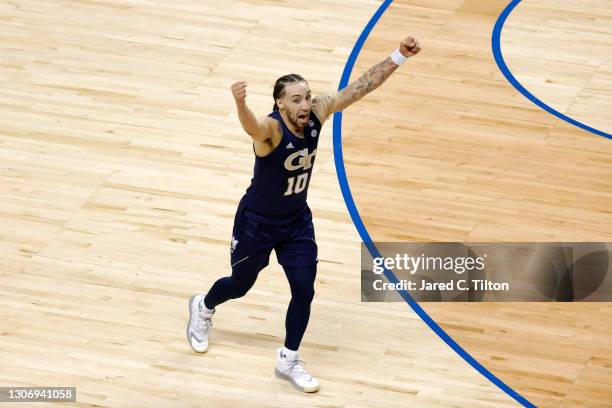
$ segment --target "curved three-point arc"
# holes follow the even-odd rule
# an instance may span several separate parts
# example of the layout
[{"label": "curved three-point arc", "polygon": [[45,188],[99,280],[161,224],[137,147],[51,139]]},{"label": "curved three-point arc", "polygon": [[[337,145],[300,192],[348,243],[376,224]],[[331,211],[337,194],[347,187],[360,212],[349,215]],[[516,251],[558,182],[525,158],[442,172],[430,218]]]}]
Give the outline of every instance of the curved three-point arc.
[{"label": "curved three-point arc", "polygon": [[[497,377],[487,369],[465,350],[438,325],[405,290],[398,290],[399,294],[406,302],[435,333],[460,356],[475,369],[500,389],[525,407],[536,407],[529,401]],[[333,135],[333,146],[337,175],[344,200],[353,222],[362,240],[373,258],[381,256],[364,225],[356,206],[349,186],[344,165],[341,140],[342,120],[342,113],[338,112],[334,114]],[[492,46],[495,60],[503,74],[514,87],[531,101],[548,112],[572,124],[590,132],[606,137],[611,138],[610,134],[593,128],[566,116],[545,104],[528,91],[519,83],[506,66],[500,48],[500,37],[503,25],[511,12],[521,0],[513,0],[504,10],[496,22],[492,36]],[[349,56],[342,75],[338,89],[346,87],[356,60],[364,43],[371,31],[393,0],[385,0],[372,17],[361,33]],[[397,277],[386,268],[383,273],[389,282],[398,283]]]},{"label": "curved three-point arc", "polygon": [[500,70],[511,85],[514,87],[529,100],[542,109],[559,118],[575,126],[587,131],[612,140],[612,134],[606,132],[589,126],[570,117],[549,106],[535,96],[522,85],[511,72],[505,62],[501,50],[501,46],[500,42],[502,30],[508,16],[522,0],[512,0],[499,16],[494,27],[492,35],[492,49],[495,60]]}]

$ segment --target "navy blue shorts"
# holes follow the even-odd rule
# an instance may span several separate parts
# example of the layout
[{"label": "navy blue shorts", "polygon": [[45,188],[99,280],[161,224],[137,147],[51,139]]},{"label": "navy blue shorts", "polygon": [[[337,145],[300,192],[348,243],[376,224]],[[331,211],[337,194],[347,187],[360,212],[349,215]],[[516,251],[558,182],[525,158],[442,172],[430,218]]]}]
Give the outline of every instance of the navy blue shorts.
[{"label": "navy blue shorts", "polygon": [[230,252],[233,272],[258,272],[268,265],[270,253],[274,249],[279,263],[283,266],[296,267],[309,267],[317,264],[318,260],[317,253],[317,248],[311,210],[307,207],[296,219],[287,224],[280,225],[257,221],[245,213],[245,208],[239,206],[234,222]]}]

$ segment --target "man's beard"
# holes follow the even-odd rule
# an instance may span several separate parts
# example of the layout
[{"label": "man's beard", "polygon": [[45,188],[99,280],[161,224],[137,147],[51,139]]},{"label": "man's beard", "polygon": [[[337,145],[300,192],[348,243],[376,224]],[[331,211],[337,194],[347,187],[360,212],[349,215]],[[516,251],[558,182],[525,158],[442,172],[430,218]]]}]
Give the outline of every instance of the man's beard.
[{"label": "man's beard", "polygon": [[288,118],[291,125],[297,129],[301,130],[306,126],[300,126],[300,124],[298,123],[297,112],[294,118],[290,116]]}]

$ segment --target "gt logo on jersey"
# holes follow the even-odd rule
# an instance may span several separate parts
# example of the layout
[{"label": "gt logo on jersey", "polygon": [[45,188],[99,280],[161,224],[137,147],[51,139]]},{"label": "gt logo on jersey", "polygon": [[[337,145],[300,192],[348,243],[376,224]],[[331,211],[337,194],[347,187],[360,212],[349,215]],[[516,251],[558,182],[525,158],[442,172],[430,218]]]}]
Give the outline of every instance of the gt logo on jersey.
[{"label": "gt logo on jersey", "polygon": [[[284,165],[287,170],[292,171],[302,169],[306,170],[312,168],[312,162],[316,154],[316,149],[313,150],[312,153],[308,154],[308,148],[304,148],[288,156],[285,161]],[[297,160],[297,163],[293,163]]]}]

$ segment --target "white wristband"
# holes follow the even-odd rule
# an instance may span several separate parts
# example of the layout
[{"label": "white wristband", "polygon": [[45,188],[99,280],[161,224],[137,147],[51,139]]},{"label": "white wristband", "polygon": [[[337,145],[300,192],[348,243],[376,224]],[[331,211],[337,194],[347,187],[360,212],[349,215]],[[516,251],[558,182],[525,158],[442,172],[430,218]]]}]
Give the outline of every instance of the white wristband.
[{"label": "white wristband", "polygon": [[402,55],[399,49],[399,48],[395,50],[394,50],[390,56],[390,57],[392,60],[396,65],[400,65],[404,63],[407,59],[408,58],[403,55]]}]

